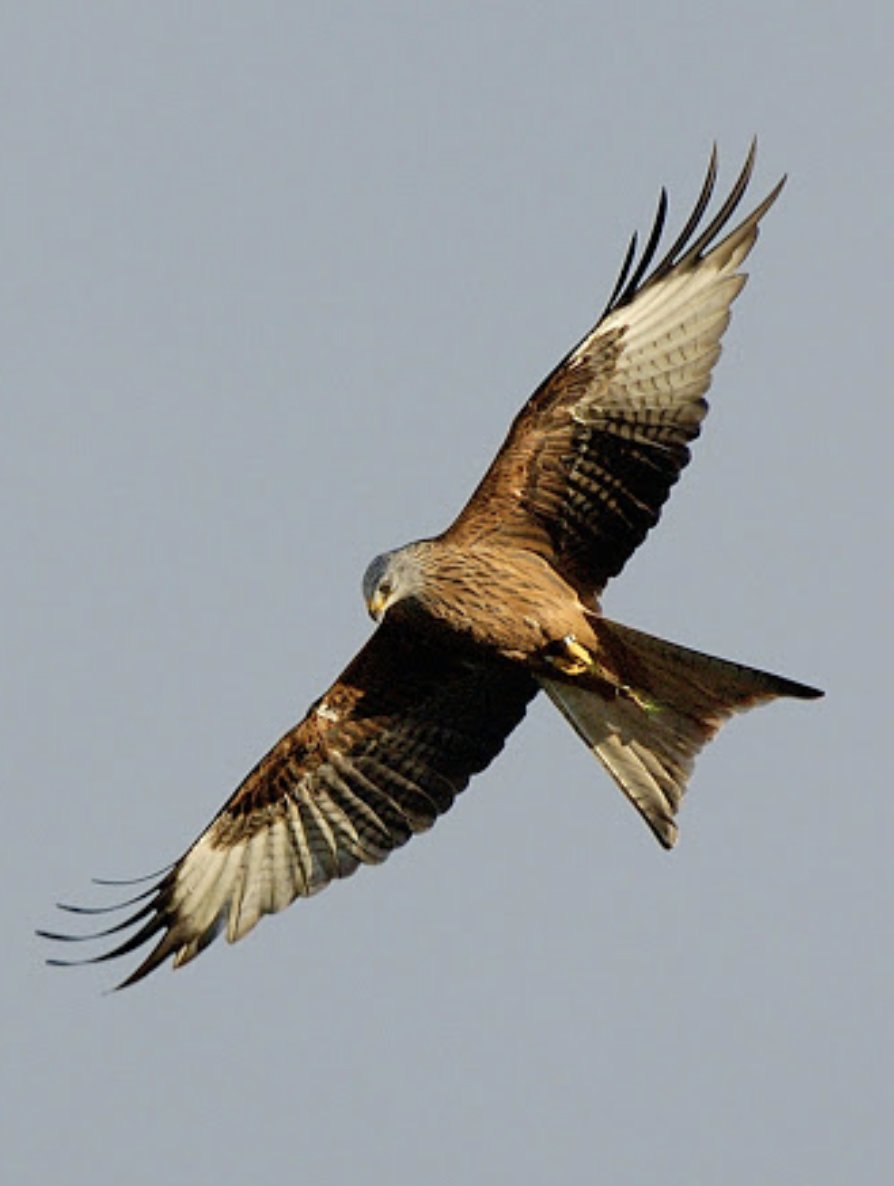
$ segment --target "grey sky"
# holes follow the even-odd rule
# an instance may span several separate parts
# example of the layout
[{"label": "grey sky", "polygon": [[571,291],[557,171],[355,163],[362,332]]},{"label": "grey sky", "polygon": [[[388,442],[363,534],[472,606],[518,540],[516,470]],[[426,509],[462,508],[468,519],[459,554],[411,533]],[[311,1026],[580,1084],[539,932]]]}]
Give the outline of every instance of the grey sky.
[{"label": "grey sky", "polygon": [[[890,1130],[892,810],[888,756],[891,557],[890,367],[893,15],[888,4],[810,5],[757,4],[6,4],[0,13],[3,428],[0,438],[4,575],[0,777],[5,803],[0,904],[4,1179],[17,1185],[297,1180],[311,1184],[602,1181],[616,1186],[884,1182],[894,1173]],[[522,401],[602,308],[631,230],[649,224],[660,184],[668,184],[675,229],[695,194],[714,138],[728,182],[758,132],[757,199],[787,170],[790,184],[766,221],[718,370],[705,434],[659,528],[606,597],[607,610],[629,624],[826,687],[821,704],[781,703],[733,723],[701,758],[682,814],[680,847],[667,856],[550,706],[538,703],[501,757],[436,828],[388,861],[261,925],[249,939],[115,997],[101,994],[132,964],[66,973],[47,970],[33,927],[54,924],[53,899],[90,899],[89,877],[146,873],[179,855],[257,758],[338,672],[368,632],[358,582],[373,553],[443,527],[469,493]]]}]

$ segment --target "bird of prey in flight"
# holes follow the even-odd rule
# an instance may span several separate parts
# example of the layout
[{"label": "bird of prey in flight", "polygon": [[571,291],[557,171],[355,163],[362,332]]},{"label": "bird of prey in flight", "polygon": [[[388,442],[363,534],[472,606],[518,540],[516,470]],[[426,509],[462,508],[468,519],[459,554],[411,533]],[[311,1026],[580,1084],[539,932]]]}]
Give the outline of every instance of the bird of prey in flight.
[{"label": "bird of prey in flight", "polygon": [[461,513],[444,532],[374,558],[363,579],[363,598],[378,627],[344,672],[254,768],[184,855],[145,890],[118,907],[62,908],[91,915],[132,907],[126,918],[93,935],[41,934],[56,940],[115,938],[110,949],[81,962],[104,961],[155,943],[122,986],[137,982],[171,956],[176,967],[196,957],[222,930],[231,942],[242,938],[260,919],[388,854],[434,823],[474,775],[492,762],[538,692],[543,690],[607,770],[665,848],[677,840],[676,816],[696,755],[731,714],[780,696],[811,699],[822,693],[786,678],[706,655],[604,618],[598,598],[657,521],[708,410],[705,398],[733,302],[747,279],[740,268],[756,241],[759,223],[778,195],[782,181],[739,223],[732,222],[752,175],[754,144],[739,176],[712,218],[705,216],[716,184],[716,151],[691,214],[671,245],[660,252],[668,201],[662,191],[652,231],[640,252],[634,234],[606,309],[595,326],[546,378],[517,415],[497,455]]}]

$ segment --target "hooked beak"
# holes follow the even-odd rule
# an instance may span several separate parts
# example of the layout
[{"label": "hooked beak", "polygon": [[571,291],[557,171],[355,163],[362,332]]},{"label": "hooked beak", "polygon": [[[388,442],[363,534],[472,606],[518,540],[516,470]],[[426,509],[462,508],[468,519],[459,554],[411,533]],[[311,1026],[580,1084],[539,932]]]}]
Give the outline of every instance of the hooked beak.
[{"label": "hooked beak", "polygon": [[368,612],[371,618],[377,623],[381,621],[385,613],[387,602],[385,597],[380,590],[376,590],[367,603]]}]

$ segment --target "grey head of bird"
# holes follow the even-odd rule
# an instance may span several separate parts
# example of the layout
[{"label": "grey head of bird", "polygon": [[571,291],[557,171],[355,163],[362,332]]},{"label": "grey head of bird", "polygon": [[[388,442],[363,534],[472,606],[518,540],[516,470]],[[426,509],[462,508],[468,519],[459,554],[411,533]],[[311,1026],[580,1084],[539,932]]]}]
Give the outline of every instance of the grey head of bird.
[{"label": "grey head of bird", "polygon": [[424,577],[421,564],[421,543],[412,543],[400,548],[383,553],[375,557],[368,566],[363,578],[363,595],[369,615],[377,622],[381,621],[390,606],[402,600],[420,595],[424,587]]}]

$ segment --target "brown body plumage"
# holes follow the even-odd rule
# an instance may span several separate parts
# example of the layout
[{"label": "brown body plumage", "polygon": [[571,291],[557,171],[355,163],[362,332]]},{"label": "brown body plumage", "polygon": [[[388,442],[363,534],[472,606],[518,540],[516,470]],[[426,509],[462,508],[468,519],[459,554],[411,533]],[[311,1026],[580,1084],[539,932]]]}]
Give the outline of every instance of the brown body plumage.
[{"label": "brown body plumage", "polygon": [[691,216],[670,249],[653,265],[667,210],[663,192],[650,238],[637,260],[635,236],[606,309],[596,326],[545,380],[516,417],[506,441],[465,508],[444,534],[375,558],[363,580],[367,607],[381,625],[343,674],[253,770],[200,837],[161,880],[123,905],[143,904],[102,936],[137,927],[131,936],[96,960],[110,959],[157,939],[145,960],[124,983],[133,983],[172,955],[175,967],[190,960],[221,931],[238,940],[262,917],[351,873],[361,863],[376,863],[447,810],[458,792],[496,756],[537,690],[544,690],[611,774],[666,848],[676,841],[675,817],[697,752],[732,713],[778,696],[813,698],[821,693],[791,680],[686,649],[602,618],[598,596],[656,522],[707,411],[706,393],[732,302],[746,280],[738,268],[756,240],[759,223],[782,184],[718,243],[746,189],[753,165],[753,148],[729,196],[704,229],[700,226],[716,182],[715,156]]}]

